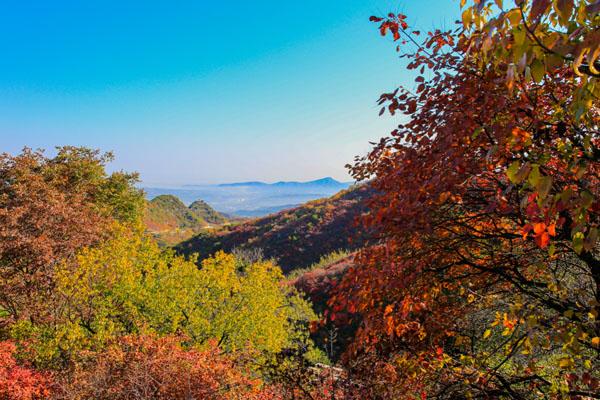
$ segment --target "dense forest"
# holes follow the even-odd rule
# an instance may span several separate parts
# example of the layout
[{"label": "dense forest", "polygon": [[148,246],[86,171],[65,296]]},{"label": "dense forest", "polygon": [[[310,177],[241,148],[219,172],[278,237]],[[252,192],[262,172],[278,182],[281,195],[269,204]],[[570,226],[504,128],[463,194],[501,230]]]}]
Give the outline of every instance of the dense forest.
[{"label": "dense forest", "polygon": [[[380,114],[400,115],[402,124],[347,167],[360,184],[333,197],[250,221],[232,221],[200,201],[188,208],[176,198],[163,197],[148,202],[136,186],[137,174],[105,171],[113,156],[82,147],[60,147],[54,156],[25,148],[19,155],[0,154],[0,399],[299,399],[600,399],[600,130],[600,0],[460,0],[462,18],[452,29],[423,32],[410,24],[410,16],[392,13],[370,18],[382,36],[389,38],[414,78],[414,86],[397,88],[379,97]],[[184,232],[161,241],[156,232]]]}]

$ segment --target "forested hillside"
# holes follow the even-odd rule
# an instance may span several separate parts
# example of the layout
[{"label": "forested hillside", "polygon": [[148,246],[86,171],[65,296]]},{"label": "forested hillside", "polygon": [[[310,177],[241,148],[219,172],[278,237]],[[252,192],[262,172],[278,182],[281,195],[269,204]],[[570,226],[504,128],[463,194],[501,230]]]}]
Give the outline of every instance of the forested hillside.
[{"label": "forested hillside", "polygon": [[193,213],[204,221],[209,224],[217,225],[222,224],[228,221],[227,217],[220,213],[215,210],[203,200],[196,200],[188,207]]},{"label": "forested hillside", "polygon": [[201,200],[196,200],[188,207],[179,199],[172,195],[160,195],[147,202],[144,215],[144,222],[149,232],[153,234],[161,244],[172,245],[177,243],[190,237],[204,229],[209,228],[226,223],[228,220],[225,216],[217,212],[205,202]]},{"label": "forested hillside", "polygon": [[178,252],[189,255],[197,252],[202,257],[207,257],[220,250],[229,252],[235,249],[242,250],[260,250],[265,258],[274,258],[285,272],[311,265],[324,256],[335,251],[356,249],[362,246],[367,232],[361,227],[356,225],[356,219],[362,214],[367,212],[366,201],[371,192],[366,186],[356,186],[328,198],[309,202],[301,206],[265,217],[234,225],[215,231],[201,233],[175,247]]}]

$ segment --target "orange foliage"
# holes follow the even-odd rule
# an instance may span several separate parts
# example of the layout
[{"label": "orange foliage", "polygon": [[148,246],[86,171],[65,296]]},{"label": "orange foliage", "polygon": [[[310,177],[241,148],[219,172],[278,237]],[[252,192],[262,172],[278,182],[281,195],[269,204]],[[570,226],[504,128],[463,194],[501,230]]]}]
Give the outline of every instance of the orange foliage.
[{"label": "orange foliage", "polygon": [[50,394],[51,380],[49,376],[24,367],[18,364],[14,356],[16,348],[13,342],[4,341],[0,343],[0,399],[7,400],[30,400],[46,398]]},{"label": "orange foliage", "polygon": [[174,337],[136,336],[122,337],[118,342],[99,353],[90,353],[87,361],[77,365],[75,371],[62,382],[59,397],[67,399],[91,398],[98,399],[174,399],[204,399],[208,400],[243,399],[265,400],[279,398],[275,391],[263,386],[260,381],[252,379],[242,373],[235,360],[222,353],[214,343],[210,343],[207,350],[185,349],[180,344],[181,338]]},{"label": "orange foliage", "polygon": [[[591,339],[600,335],[597,320],[600,303],[600,257],[596,247],[600,217],[600,136],[597,104],[578,116],[574,87],[578,80],[569,66],[561,62],[546,71],[543,82],[531,80],[531,76],[515,77],[507,88],[506,64],[492,65],[473,57],[484,44],[462,30],[430,32],[421,44],[407,28],[405,16],[390,14],[387,19],[375,18],[383,34],[390,30],[395,38],[415,44],[416,51],[401,55],[409,59],[408,68],[417,72],[416,90],[401,88],[381,96],[382,112],[407,114],[406,122],[380,141],[369,154],[350,167],[356,179],[369,179],[376,192],[369,206],[373,212],[362,220],[366,227],[376,232],[379,243],[360,252],[331,301],[334,314],[353,311],[361,326],[345,360],[367,395],[385,398],[416,398],[422,396],[458,397],[469,396],[521,398],[554,390],[569,372],[577,378],[566,392],[598,395],[597,380],[578,381],[586,370],[599,364]],[[552,377],[537,374],[548,353],[562,360]],[[503,343],[491,331],[495,326],[502,326]],[[502,368],[510,358],[514,370]],[[502,324],[496,323],[494,315],[504,316]],[[489,2],[477,2],[481,10]]]},{"label": "orange foliage", "polygon": [[42,154],[25,150],[23,154],[13,157],[6,154],[0,155],[0,231],[0,306],[14,318],[21,317],[29,317],[36,312],[34,308],[39,293],[48,290],[51,280],[53,264],[58,260],[71,256],[77,249],[95,242],[99,237],[103,228],[103,221],[93,208],[86,197],[86,192],[69,186],[68,174],[61,175]]}]

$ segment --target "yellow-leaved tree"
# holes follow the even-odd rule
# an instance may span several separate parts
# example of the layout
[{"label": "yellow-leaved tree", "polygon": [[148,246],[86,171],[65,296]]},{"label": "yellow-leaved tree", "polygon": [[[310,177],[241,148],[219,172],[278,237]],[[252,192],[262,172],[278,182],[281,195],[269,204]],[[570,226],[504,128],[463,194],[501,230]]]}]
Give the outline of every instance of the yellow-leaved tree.
[{"label": "yellow-leaved tree", "polygon": [[73,260],[64,262],[57,267],[52,319],[44,323],[20,322],[13,327],[13,335],[33,343],[30,354],[39,365],[60,367],[72,359],[82,350],[100,349],[117,337],[130,334],[149,333],[185,335],[192,346],[200,346],[214,339],[224,351],[250,350],[265,354],[274,354],[299,343],[308,343],[308,323],[317,318],[309,304],[298,295],[292,287],[281,283],[282,271],[269,260],[245,264],[238,263],[233,255],[218,253],[197,266],[194,259],[188,259],[160,249],[154,241],[143,233],[143,229],[115,225],[110,238],[98,246],[83,249]]}]

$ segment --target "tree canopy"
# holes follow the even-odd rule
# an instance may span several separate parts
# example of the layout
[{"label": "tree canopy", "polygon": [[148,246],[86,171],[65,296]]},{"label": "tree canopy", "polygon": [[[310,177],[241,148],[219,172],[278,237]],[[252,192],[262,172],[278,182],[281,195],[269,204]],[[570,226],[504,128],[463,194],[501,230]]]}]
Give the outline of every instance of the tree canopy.
[{"label": "tree canopy", "polygon": [[78,249],[98,243],[112,220],[130,224],[140,218],[143,205],[142,193],[132,185],[137,181],[137,175],[118,172],[108,175],[103,168],[113,156],[84,148],[60,147],[55,157],[49,158],[40,151],[25,150],[17,156],[0,154],[0,249],[0,328],[15,319],[44,319],[39,306],[52,291],[54,267],[59,261],[72,257]]},{"label": "tree canopy", "polygon": [[598,201],[600,84],[598,77],[600,2],[583,1],[520,0],[507,5],[500,1],[462,1],[462,23],[454,30],[429,32],[425,35],[409,27],[407,16],[372,17],[383,36],[390,32],[410,70],[415,72],[415,88],[399,88],[380,97],[382,112],[401,113],[406,120],[350,168],[357,179],[369,179],[377,191],[365,224],[376,231],[380,243],[362,251],[332,302],[335,312],[351,311],[362,324],[346,361],[373,398],[422,397],[499,397],[516,398],[600,396],[598,383],[600,332],[598,317],[600,294],[600,255],[597,244],[600,205]]},{"label": "tree canopy", "polygon": [[[325,358],[309,338],[308,325],[317,318],[311,307],[292,286],[282,283],[283,273],[272,261],[249,259],[219,252],[199,263],[196,256],[186,258],[159,246],[142,224],[144,202],[142,192],[135,188],[136,175],[122,172],[107,174],[104,167],[112,156],[85,148],[63,147],[51,158],[28,149],[15,156],[5,154],[0,157],[0,353],[0,398],[5,399],[71,399],[92,398],[183,399],[194,398],[235,399],[281,399],[282,390],[293,393],[314,385],[309,380],[290,382],[280,379],[276,385],[270,384],[287,369],[270,368],[274,359],[287,360],[286,351],[299,355],[306,369]],[[289,359],[285,368],[295,367]]]}]

